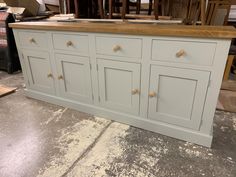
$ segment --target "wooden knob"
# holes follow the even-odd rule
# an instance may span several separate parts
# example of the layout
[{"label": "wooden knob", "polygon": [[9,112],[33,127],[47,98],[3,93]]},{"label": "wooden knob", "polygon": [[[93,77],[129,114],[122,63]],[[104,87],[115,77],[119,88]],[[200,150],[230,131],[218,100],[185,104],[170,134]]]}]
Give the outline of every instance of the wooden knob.
[{"label": "wooden knob", "polygon": [[182,48],[180,51],[176,53],[176,57],[180,58],[181,57],[185,55],[186,53]]},{"label": "wooden knob", "polygon": [[59,77],[58,75],[58,80],[63,80],[64,79],[62,75],[60,75]]},{"label": "wooden knob", "polygon": [[117,45],[116,44],[113,48],[113,51],[116,52],[120,50],[121,50],[121,46]]},{"label": "wooden knob", "polygon": [[67,43],[67,47],[72,46],[73,46],[73,42],[72,41],[68,41]]},{"label": "wooden knob", "polygon": [[30,38],[29,42],[30,40],[30,43],[36,43],[36,40],[34,38]]},{"label": "wooden knob", "polygon": [[141,92],[137,89],[133,89],[131,92],[133,96],[134,95],[139,94]]},{"label": "wooden knob", "polygon": [[53,74],[51,73],[50,73],[46,76],[49,78],[53,78]]},{"label": "wooden knob", "polygon": [[154,98],[152,97],[156,97],[157,94],[154,92],[150,92],[149,95],[149,97]]}]

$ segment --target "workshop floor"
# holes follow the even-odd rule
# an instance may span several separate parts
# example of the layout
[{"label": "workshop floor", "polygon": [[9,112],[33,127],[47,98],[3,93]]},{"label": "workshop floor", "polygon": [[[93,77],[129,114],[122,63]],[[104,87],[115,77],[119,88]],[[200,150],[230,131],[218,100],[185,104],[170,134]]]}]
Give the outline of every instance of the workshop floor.
[{"label": "workshop floor", "polygon": [[69,109],[28,98],[25,97],[23,91],[23,81],[22,74],[8,75],[4,72],[0,72],[0,84],[4,84],[8,86],[17,86],[19,89],[13,94],[0,98],[0,177],[99,177],[195,177],[204,176],[209,177],[213,176],[220,177],[236,177],[236,114],[217,111],[215,116],[214,133],[214,137],[212,149],[207,148],[129,126]]}]

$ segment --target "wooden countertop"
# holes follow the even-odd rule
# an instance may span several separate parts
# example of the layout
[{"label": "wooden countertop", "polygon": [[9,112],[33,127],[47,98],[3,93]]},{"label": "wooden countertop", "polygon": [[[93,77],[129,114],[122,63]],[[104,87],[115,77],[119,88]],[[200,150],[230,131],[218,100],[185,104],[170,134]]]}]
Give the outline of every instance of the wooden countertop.
[{"label": "wooden countertop", "polygon": [[132,24],[124,22],[120,23],[97,23],[89,22],[85,23],[69,22],[23,22],[19,23],[13,23],[9,26],[16,29],[21,29],[44,30],[62,31],[85,32],[106,33],[121,34],[140,35],[163,36],[187,37],[208,38],[221,38],[225,39],[236,38],[236,28],[229,26],[195,26],[175,25],[171,25],[149,24]]}]

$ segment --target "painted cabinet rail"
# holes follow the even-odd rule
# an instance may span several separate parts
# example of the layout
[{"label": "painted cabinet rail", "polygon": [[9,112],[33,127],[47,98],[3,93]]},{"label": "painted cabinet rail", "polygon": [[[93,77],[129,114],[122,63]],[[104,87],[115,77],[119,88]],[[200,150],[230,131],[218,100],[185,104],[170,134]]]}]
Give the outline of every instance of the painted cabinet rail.
[{"label": "painted cabinet rail", "polygon": [[231,40],[227,39],[213,39],[174,37],[146,36],[125,35],[98,33],[66,32],[66,31],[14,29],[15,36],[27,89],[25,91],[27,96],[68,107],[92,114],[121,122],[183,140],[188,141],[210,147],[212,140],[212,130],[213,120],[222,78]]}]

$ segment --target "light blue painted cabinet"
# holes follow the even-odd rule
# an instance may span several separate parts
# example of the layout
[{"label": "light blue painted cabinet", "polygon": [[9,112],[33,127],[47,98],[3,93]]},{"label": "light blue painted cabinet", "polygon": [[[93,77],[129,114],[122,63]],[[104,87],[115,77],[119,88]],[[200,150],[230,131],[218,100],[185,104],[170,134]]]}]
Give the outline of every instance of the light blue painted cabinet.
[{"label": "light blue painted cabinet", "polygon": [[110,34],[65,32],[34,30],[14,29],[14,33],[26,84],[25,94],[30,97],[72,108],[94,115],[114,120],[134,126],[180,139],[207,146],[211,146],[213,120],[225,64],[231,40],[219,39],[203,39],[179,37],[141,36]]}]

